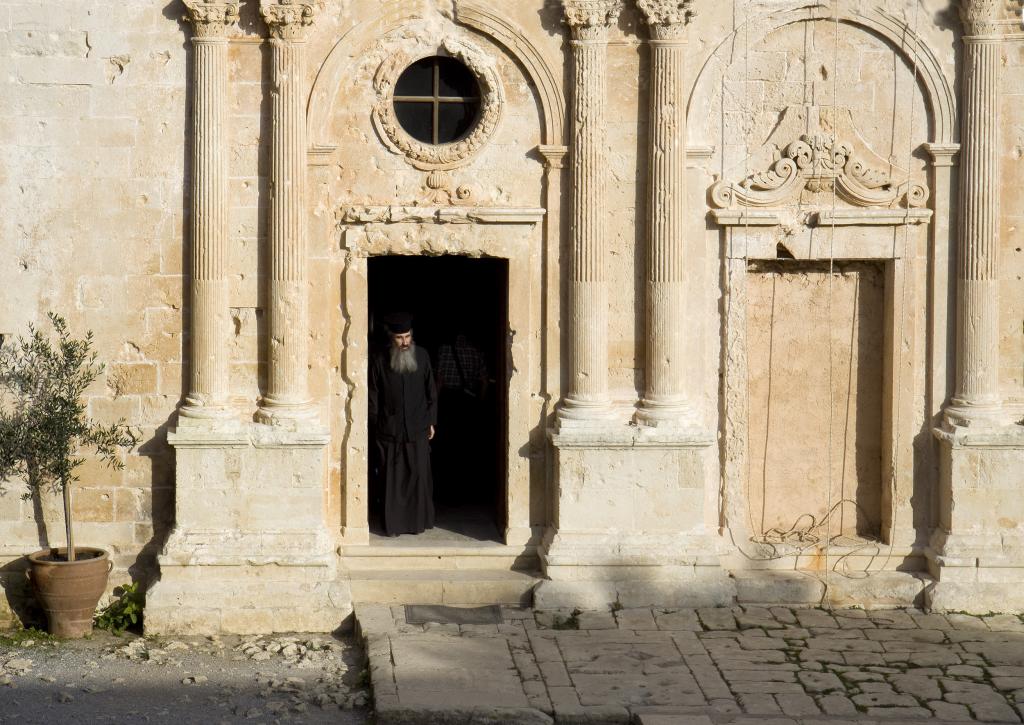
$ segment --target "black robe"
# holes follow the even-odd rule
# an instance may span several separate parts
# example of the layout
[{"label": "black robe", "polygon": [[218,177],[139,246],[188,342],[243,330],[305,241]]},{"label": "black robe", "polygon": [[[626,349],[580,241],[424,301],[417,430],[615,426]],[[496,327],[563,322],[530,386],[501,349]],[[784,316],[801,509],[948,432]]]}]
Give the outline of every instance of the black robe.
[{"label": "black robe", "polygon": [[380,479],[384,492],[383,523],[385,533],[390,536],[406,533],[419,533],[434,526],[433,487],[428,439],[429,428],[437,423],[437,394],[434,376],[427,353],[419,348],[414,348],[418,369],[412,373],[400,374],[391,370],[388,351],[374,357],[370,364],[368,414],[375,436]]}]

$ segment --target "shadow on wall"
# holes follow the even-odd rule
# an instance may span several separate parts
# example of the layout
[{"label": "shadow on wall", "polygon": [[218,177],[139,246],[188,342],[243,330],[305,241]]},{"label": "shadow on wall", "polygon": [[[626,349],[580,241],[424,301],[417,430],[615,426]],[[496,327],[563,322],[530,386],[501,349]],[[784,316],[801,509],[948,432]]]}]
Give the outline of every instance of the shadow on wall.
[{"label": "shadow on wall", "polygon": [[[177,417],[175,412],[155,431],[153,436],[138,446],[133,455],[149,460],[150,504],[152,534],[136,553],[134,560],[126,567],[131,583],[139,583],[141,591],[145,591],[160,578],[156,557],[163,547],[173,527],[175,506],[174,495],[174,456],[166,441],[167,430],[174,427]],[[6,599],[7,607],[17,621],[5,621],[3,607],[0,607],[0,629],[20,623],[24,627],[46,628],[46,617],[36,601],[27,573],[29,565],[27,555],[16,558],[0,568],[0,586]],[[39,549],[64,545],[63,513],[55,510],[50,513],[48,504],[33,495],[33,510],[39,538]],[[117,546],[105,541],[86,541],[78,543],[97,546],[109,550],[116,564],[119,560]],[[122,570],[115,567],[108,582],[108,590],[128,582],[117,580]],[[123,542],[133,549],[131,542]]]}]

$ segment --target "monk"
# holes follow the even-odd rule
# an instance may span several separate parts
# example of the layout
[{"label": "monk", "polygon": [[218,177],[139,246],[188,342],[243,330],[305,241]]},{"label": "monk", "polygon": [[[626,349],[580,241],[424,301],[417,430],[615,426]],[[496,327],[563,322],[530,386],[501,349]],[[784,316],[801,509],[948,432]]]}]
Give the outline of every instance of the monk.
[{"label": "monk", "polygon": [[375,432],[380,476],[384,491],[383,526],[386,536],[396,536],[406,533],[418,534],[434,526],[433,483],[431,473],[429,441],[433,438],[437,421],[437,395],[435,379],[428,354],[416,346],[413,339],[411,315],[401,313],[386,316],[385,320],[390,342],[388,349],[371,360],[369,371],[369,393],[368,408],[370,424]]}]

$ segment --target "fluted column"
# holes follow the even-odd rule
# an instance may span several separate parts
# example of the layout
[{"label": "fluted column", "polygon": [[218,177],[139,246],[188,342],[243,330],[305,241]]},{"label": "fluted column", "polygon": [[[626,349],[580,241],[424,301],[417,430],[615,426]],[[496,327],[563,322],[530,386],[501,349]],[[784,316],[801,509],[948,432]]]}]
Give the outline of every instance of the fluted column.
[{"label": "fluted column", "polygon": [[313,412],[308,393],[307,365],[308,351],[308,294],[305,216],[306,134],[305,117],[305,34],[314,17],[313,5],[302,2],[289,3],[263,2],[260,11],[271,32],[272,59],[271,108],[272,119],[269,230],[270,263],[269,306],[268,385],[257,416],[261,422],[275,423],[311,417]]},{"label": "fluted column", "polygon": [[605,112],[607,103],[607,33],[621,10],[621,0],[563,0],[565,19],[570,27],[574,78],[572,108],[572,204],[569,303],[570,389],[560,413],[561,419],[603,419],[611,412],[608,388],[608,356],[607,223],[608,211],[606,201],[607,170]]},{"label": "fluted column", "polygon": [[960,10],[965,32],[963,62],[961,120],[960,227],[957,261],[956,320],[956,380],[953,404],[947,411],[947,420],[957,425],[975,425],[999,421],[1001,405],[998,376],[999,360],[998,262],[999,250],[999,100],[1000,37],[997,23],[999,6],[995,0],[961,0]]},{"label": "fluted column", "polygon": [[686,207],[686,92],[685,82],[686,27],[690,16],[691,0],[638,0],[638,5],[649,25],[651,62],[650,71],[648,208],[645,282],[646,338],[644,391],[637,417],[640,422],[650,425],[681,423],[685,416],[684,317],[683,250]]},{"label": "fluted column", "polygon": [[238,3],[186,0],[187,18],[193,25],[192,108],[191,268],[191,349],[189,388],[181,414],[185,418],[217,418],[229,416],[227,332],[229,328],[228,285],[226,266],[228,227],[228,175],[226,151],[227,59],[227,29],[238,20]]}]

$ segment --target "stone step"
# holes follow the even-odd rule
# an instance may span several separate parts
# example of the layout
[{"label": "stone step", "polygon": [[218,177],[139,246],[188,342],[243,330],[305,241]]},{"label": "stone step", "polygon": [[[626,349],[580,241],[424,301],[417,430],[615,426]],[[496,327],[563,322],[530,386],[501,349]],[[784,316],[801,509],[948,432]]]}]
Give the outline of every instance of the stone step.
[{"label": "stone step", "polygon": [[343,546],[340,551],[341,557],[340,566],[343,571],[420,570],[425,569],[442,570],[504,570],[535,571],[540,569],[539,559],[534,546],[507,546],[495,543],[489,543],[476,546],[435,544],[418,546],[400,545],[379,545]]},{"label": "stone step", "polygon": [[532,606],[532,591],[543,576],[537,571],[468,569],[463,570],[442,568],[438,569],[401,570],[395,569],[368,571],[357,570],[349,572],[353,604],[441,604],[459,606],[476,606],[488,604],[504,604],[520,606]]}]

